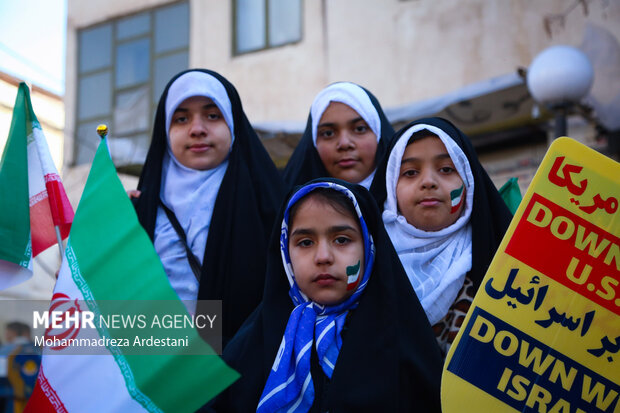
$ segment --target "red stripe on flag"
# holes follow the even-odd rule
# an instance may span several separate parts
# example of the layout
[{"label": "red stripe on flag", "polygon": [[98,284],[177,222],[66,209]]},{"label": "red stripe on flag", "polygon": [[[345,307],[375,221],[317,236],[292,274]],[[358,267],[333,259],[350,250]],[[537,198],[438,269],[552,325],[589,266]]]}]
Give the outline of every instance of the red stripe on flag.
[{"label": "red stripe on flag", "polygon": [[30,206],[30,227],[32,246],[32,256],[34,257],[57,242],[53,221],[47,197],[45,197],[34,204]]},{"label": "red stripe on flag", "polygon": [[[56,174],[46,174],[44,177],[47,191],[49,199],[49,203],[54,224],[61,226],[68,224],[66,230],[67,234],[74,216],[74,212],[69,201],[59,176]],[[66,236],[63,233],[63,240]]]},{"label": "red stripe on flag", "polygon": [[68,412],[64,405],[52,387],[43,373],[42,368],[39,373],[36,385],[23,413],[64,413]]}]

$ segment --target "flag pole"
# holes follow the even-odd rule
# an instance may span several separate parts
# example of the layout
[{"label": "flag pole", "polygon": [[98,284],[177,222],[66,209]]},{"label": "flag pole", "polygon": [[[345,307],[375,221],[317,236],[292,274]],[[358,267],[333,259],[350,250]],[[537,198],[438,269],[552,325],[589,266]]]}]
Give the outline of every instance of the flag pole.
[{"label": "flag pole", "polygon": [[54,226],[57,239],[59,248],[60,256],[61,262],[62,260],[64,251],[63,250],[63,246],[62,237],[60,231],[60,229],[58,225],[56,225]]}]

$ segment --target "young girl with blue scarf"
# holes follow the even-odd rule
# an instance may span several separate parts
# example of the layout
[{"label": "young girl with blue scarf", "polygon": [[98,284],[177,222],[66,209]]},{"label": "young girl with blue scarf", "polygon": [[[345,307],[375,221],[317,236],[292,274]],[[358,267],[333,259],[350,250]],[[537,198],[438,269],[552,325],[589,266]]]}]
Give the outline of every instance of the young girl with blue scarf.
[{"label": "young girl with blue scarf", "polygon": [[367,190],[360,186],[325,177],[296,188],[288,198],[277,220],[270,244],[263,301],[224,351],[224,359],[243,376],[206,408],[216,411],[250,412],[286,412],[440,411],[439,391],[442,361],[429,324],[385,231],[376,205]]}]

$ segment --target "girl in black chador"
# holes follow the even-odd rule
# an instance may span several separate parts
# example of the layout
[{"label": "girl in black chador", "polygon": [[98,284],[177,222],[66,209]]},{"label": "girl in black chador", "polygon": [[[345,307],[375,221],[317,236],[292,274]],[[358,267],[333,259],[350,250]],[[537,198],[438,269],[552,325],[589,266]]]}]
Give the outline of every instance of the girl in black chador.
[{"label": "girl in black chador", "polygon": [[284,180],[289,188],[303,184],[310,180],[322,177],[332,177],[359,184],[368,189],[373,178],[377,164],[384,155],[394,132],[377,99],[370,92],[358,85],[348,82],[336,82],[323,89],[315,98],[312,104],[306,128],[284,171]]},{"label": "girl in black chador", "polygon": [[270,243],[264,299],[261,304],[232,340],[223,357],[242,377],[205,409],[226,412],[268,412],[283,411],[306,412],[408,412],[413,411],[432,412],[441,410],[439,394],[442,360],[430,326],[392,247],[373,198],[362,186],[328,178],[315,180],[294,190],[285,203],[276,223]]},{"label": "girl in black chador", "polygon": [[212,71],[195,69],[182,72],[173,77],[164,90],[157,109],[152,141],[138,186],[139,196],[134,201],[140,222],[151,238],[172,286],[191,312],[195,310],[193,300],[222,300],[224,344],[230,338],[260,301],[263,292],[267,240],[282,196],[283,184],[278,172],[245,115],[238,95],[233,85],[220,75]]},{"label": "girl in black chador", "polygon": [[387,156],[379,166],[371,190],[383,212],[383,222],[411,283],[427,315],[445,355],[456,336],[491,261],[507,229],[512,217],[500,194],[482,166],[470,141],[458,128],[442,118],[428,118],[413,122],[401,129],[395,136]]}]

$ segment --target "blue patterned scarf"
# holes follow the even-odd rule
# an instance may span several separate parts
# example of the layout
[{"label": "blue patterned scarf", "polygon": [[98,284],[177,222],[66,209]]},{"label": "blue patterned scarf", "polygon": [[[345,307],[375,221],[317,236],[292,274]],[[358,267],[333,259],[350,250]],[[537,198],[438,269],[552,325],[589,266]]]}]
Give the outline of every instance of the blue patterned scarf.
[{"label": "blue patterned scarf", "polygon": [[[327,377],[331,379],[342,344],[341,334],[348,311],[358,306],[359,299],[367,284],[373,266],[375,251],[373,243],[355,196],[346,187],[330,182],[318,182],[303,187],[291,197],[285,211],[281,230],[280,245],[283,262],[290,286],[289,294],[295,306],[289,318],[282,340],[269,376],[257,407],[257,412],[307,412],[313,404],[314,396],[314,387],[310,370],[312,345],[315,345],[320,365]],[[299,290],[293,272],[288,249],[288,232],[289,212],[292,205],[317,188],[330,188],[343,193],[350,199],[358,216],[363,238],[365,255],[364,260],[364,273],[355,292],[345,302],[332,306],[323,306],[309,300],[304,293]]]}]

